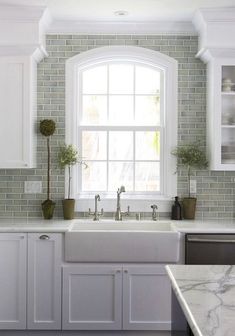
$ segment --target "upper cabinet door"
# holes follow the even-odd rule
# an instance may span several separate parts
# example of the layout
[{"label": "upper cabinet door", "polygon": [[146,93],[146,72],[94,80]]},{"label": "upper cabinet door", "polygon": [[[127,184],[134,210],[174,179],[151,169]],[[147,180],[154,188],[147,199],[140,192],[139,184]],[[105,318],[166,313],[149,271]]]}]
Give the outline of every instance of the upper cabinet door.
[{"label": "upper cabinet door", "polygon": [[109,265],[101,264],[93,265],[81,264],[78,266],[64,266],[63,271],[63,330],[120,330],[122,326],[122,274],[120,265]]},{"label": "upper cabinet door", "polygon": [[207,99],[207,138],[208,156],[210,163],[210,169],[212,170],[235,171],[235,63],[234,59],[221,59],[212,59],[207,66],[208,82]]},{"label": "upper cabinet door", "polygon": [[36,91],[35,87],[36,83],[36,62],[30,57],[0,57],[0,154],[0,168],[33,168],[35,165],[35,145],[36,141],[35,128],[36,102]]},{"label": "upper cabinet door", "polygon": [[171,330],[171,286],[163,265],[140,265],[124,265],[123,272],[123,330]]},{"label": "upper cabinet door", "polygon": [[26,261],[27,239],[27,234],[11,233],[1,233],[0,236],[0,329],[26,329]]},{"label": "upper cabinet door", "polygon": [[28,305],[27,310],[28,316],[27,329],[46,329],[48,330],[53,329],[61,329],[61,274],[62,252],[62,234],[45,234],[33,233],[28,235]]}]

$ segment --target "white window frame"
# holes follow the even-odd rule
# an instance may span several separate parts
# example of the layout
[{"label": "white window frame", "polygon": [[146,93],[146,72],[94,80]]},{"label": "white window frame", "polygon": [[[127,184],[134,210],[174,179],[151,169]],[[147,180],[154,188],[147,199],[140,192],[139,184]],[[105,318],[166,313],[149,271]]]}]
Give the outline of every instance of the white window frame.
[{"label": "white window frame", "polygon": [[[163,123],[164,131],[161,135],[161,154],[164,148],[164,155],[161,163],[161,167],[164,171],[163,190],[163,194],[155,193],[129,193],[122,194],[123,202],[122,200],[123,209],[126,205],[130,205],[132,211],[150,211],[150,204],[157,203],[160,211],[169,211],[170,202],[177,193],[176,158],[170,152],[177,145],[177,108],[178,102],[177,98],[178,84],[178,65],[176,60],[168,56],[152,50],[140,47],[118,46],[110,46],[108,47],[102,47],[90,50],[77,55],[67,60],[66,65],[66,133],[65,140],[67,144],[73,144],[80,149],[77,142],[78,122],[78,114],[77,114],[79,85],[78,75],[78,71],[93,65],[97,65],[113,61],[124,62],[128,60],[157,68],[164,72],[164,104],[165,110]],[[72,172],[72,180],[71,193],[72,197],[76,199],[76,211],[88,211],[88,207],[93,207],[94,197],[94,193],[82,192],[77,195],[74,187],[78,182],[78,176],[76,168]],[[110,212],[114,212],[116,203],[116,192],[114,193],[100,193],[104,210]],[[67,185],[65,185],[65,194],[67,191]]]}]

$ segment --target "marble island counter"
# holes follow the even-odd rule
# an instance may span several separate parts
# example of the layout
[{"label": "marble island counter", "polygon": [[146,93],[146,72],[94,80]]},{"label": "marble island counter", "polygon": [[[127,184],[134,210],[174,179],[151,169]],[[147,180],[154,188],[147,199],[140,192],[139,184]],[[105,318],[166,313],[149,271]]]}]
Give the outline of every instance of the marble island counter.
[{"label": "marble island counter", "polygon": [[[192,331],[194,336],[235,336],[235,266],[227,265],[171,265],[166,267],[171,283],[173,291],[173,301],[176,297],[176,303],[172,302],[173,330],[172,335],[187,335],[188,333],[182,330],[185,328],[183,321],[179,322],[181,317],[177,311],[177,302],[178,302],[185,317]],[[174,320],[177,322],[174,327]]]}]

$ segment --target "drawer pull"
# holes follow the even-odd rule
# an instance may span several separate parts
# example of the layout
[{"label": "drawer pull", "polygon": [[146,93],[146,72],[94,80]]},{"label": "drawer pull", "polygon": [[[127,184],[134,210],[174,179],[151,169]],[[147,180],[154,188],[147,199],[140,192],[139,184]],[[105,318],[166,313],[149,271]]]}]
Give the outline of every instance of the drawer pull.
[{"label": "drawer pull", "polygon": [[51,238],[47,235],[41,235],[39,238],[39,239],[44,240],[48,240]]}]

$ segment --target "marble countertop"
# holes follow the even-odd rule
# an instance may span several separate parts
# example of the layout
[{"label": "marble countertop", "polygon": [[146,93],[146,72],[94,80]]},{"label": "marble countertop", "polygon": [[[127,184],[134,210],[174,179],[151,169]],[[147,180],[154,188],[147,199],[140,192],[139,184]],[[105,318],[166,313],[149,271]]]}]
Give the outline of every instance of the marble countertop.
[{"label": "marble countertop", "polygon": [[[93,220],[86,218],[82,219],[82,218],[71,220],[56,219],[50,220],[39,219],[13,218],[11,219],[7,218],[5,219],[0,219],[0,232],[65,232],[69,230],[75,222],[85,223],[86,222],[90,222]],[[164,222],[168,224],[171,223],[172,230],[184,233],[235,233],[235,220],[216,220],[188,220],[176,221],[167,219],[163,219],[158,221],[150,221],[157,227],[158,223],[161,223],[161,227]],[[101,219],[100,222],[93,222],[98,224],[104,222],[110,221],[112,222],[115,220],[105,218],[107,219]],[[132,219],[130,219],[131,222],[135,221],[136,223],[137,227],[140,221],[136,221]],[[148,219],[141,221],[142,222],[150,223]]]},{"label": "marble countertop", "polygon": [[195,336],[234,336],[235,332],[235,266],[227,265],[168,265],[166,268],[172,284],[173,289],[176,295],[187,320]]}]

